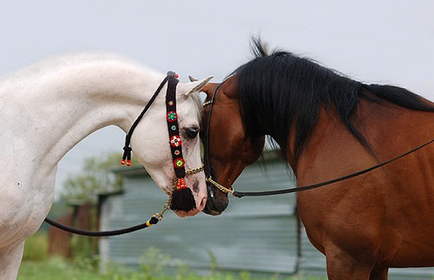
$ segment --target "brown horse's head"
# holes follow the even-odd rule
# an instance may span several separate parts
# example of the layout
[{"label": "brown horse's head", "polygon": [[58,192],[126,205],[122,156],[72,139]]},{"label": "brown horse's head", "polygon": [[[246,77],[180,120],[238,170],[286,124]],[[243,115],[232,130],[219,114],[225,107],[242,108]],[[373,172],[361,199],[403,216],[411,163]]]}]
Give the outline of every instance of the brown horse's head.
[{"label": "brown horse's head", "polygon": [[[207,176],[211,176],[213,180],[227,188],[231,189],[234,182],[246,166],[257,160],[261,154],[264,144],[265,136],[251,137],[247,137],[242,119],[240,104],[240,97],[237,88],[237,76],[233,75],[221,84],[210,83],[202,89],[207,95],[206,101],[212,101],[212,105],[206,102],[204,108],[204,112],[202,136],[205,146],[205,162],[208,172]],[[225,210],[228,204],[228,198],[227,193],[221,191],[208,182],[208,198],[206,207],[203,212],[213,215],[218,215]]]}]

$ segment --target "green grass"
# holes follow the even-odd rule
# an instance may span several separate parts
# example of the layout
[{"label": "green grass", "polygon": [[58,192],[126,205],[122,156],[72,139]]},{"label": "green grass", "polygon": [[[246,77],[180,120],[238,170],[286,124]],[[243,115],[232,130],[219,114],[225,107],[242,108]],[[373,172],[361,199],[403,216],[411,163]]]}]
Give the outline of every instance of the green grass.
[{"label": "green grass", "polygon": [[139,270],[135,271],[112,266],[105,274],[99,274],[95,268],[88,267],[65,261],[61,258],[53,258],[46,261],[25,261],[22,263],[18,277],[18,280],[66,280],[64,279],[73,280],[296,280],[299,278],[286,278],[275,276],[264,278],[256,278],[247,272],[236,273],[212,272],[206,275],[198,275],[185,267],[180,267],[175,275],[168,275],[164,273],[163,269],[149,270],[149,267],[143,266]]},{"label": "green grass", "polygon": [[81,268],[74,265],[65,261],[60,257],[58,258],[53,258],[47,261],[23,261],[20,268],[19,274],[17,279],[20,280],[57,280],[61,279],[76,280],[91,280],[108,279],[106,278],[102,278],[98,273]]},{"label": "green grass", "polygon": [[48,239],[46,234],[41,232],[38,232],[26,241],[25,246],[25,248],[23,258],[24,260],[35,261],[42,261],[47,259],[48,257]]},{"label": "green grass", "polygon": [[48,239],[46,234],[42,233],[38,233],[27,240],[26,242],[23,260],[17,280],[128,280],[297,280],[301,278],[296,277],[290,278],[286,277],[274,276],[258,278],[253,276],[248,272],[235,273],[233,272],[223,272],[219,271],[215,260],[210,263],[211,272],[205,275],[199,275],[184,265],[180,264],[176,268],[167,269],[166,265],[171,262],[171,256],[162,253],[158,248],[150,248],[146,251],[141,260],[139,269],[135,270],[131,270],[113,263],[106,265],[105,273],[99,273],[99,259],[87,257],[91,254],[82,246],[77,246],[76,251],[86,252],[86,254],[74,254],[73,261],[67,261],[60,257],[48,258]]}]

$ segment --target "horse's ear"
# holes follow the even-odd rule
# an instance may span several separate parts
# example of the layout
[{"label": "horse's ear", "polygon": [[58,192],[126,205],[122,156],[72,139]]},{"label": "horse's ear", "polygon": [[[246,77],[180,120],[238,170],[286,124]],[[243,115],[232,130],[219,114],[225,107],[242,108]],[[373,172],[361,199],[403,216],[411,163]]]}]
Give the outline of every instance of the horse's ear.
[{"label": "horse's ear", "polygon": [[196,80],[189,83],[179,83],[178,86],[178,93],[187,96],[195,92],[200,92],[207,84],[213,77],[214,76],[210,76],[206,78],[201,80]]},{"label": "horse's ear", "polygon": [[[200,90],[205,93],[206,93],[208,97],[211,97],[219,83],[208,83]],[[193,81],[198,81],[197,79],[191,76],[189,76],[190,81],[195,82]]]}]

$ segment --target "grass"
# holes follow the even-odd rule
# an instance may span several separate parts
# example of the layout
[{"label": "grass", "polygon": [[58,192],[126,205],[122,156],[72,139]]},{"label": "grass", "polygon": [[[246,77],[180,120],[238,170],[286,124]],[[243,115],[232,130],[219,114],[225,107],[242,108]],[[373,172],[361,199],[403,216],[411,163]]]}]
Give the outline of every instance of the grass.
[{"label": "grass", "polygon": [[46,234],[44,233],[38,232],[26,241],[24,253],[23,258],[24,260],[35,261],[42,261],[47,259],[48,257],[48,239]]},{"label": "grass", "polygon": [[[162,253],[158,248],[149,248],[142,258],[139,269],[135,270],[128,269],[116,264],[107,264],[105,273],[99,273],[99,259],[86,257],[90,254],[76,254],[72,261],[68,261],[60,257],[48,258],[48,242],[47,235],[42,233],[38,233],[27,240],[23,259],[17,280],[38,280],[42,279],[47,280],[114,280],[296,280],[301,278],[296,277],[290,278],[277,275],[263,278],[256,277],[247,272],[241,272],[239,273],[218,271],[216,265],[210,264],[211,271],[205,275],[199,275],[184,265],[180,264],[174,268],[167,270],[165,265],[171,262],[171,257]],[[79,246],[77,250],[87,251]]]},{"label": "grass", "polygon": [[62,258],[58,257],[45,261],[24,261],[21,265],[19,273],[17,280],[38,280],[42,279],[47,280],[57,280],[61,279],[76,280],[90,280],[109,279],[107,278],[101,278],[99,274],[95,272],[80,268],[71,263],[66,262]]},{"label": "grass", "polygon": [[266,278],[255,278],[249,272],[233,273],[227,273],[214,271],[206,275],[199,275],[184,267],[179,267],[175,275],[169,275],[165,274],[163,269],[151,270],[146,266],[142,266],[140,270],[134,271],[119,267],[112,267],[104,274],[100,274],[93,268],[83,266],[73,262],[68,262],[59,257],[43,261],[24,261],[21,266],[17,280],[61,280],[65,279],[72,280],[295,280],[299,278],[284,278],[277,276],[273,276]]}]

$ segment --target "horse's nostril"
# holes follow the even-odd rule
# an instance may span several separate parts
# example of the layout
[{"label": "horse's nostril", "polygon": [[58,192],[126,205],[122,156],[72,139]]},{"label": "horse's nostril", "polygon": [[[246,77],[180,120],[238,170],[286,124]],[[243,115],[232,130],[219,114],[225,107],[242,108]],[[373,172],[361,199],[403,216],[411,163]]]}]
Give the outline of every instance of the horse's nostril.
[{"label": "horse's nostril", "polygon": [[207,202],[207,198],[205,197],[204,197],[201,202],[200,204],[200,208],[202,211],[205,207]]},{"label": "horse's nostril", "polygon": [[194,193],[199,193],[199,182],[196,180],[195,180],[192,187]]}]

